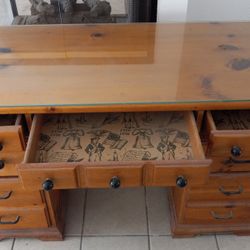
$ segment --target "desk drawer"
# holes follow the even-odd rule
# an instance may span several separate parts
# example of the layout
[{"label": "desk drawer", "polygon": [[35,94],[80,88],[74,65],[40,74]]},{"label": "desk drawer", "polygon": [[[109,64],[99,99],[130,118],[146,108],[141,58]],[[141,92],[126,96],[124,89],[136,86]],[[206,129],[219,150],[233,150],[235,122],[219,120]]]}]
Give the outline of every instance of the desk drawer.
[{"label": "desk drawer", "polygon": [[250,214],[250,207],[208,207],[194,208],[186,207],[182,217],[179,217],[178,220],[180,223],[195,224],[226,224],[245,223],[249,223],[250,221],[249,212]]},{"label": "desk drawer", "polygon": [[24,151],[25,147],[24,137],[23,134],[21,122],[21,116],[5,115],[0,115],[0,157],[6,152],[15,152]]},{"label": "desk drawer", "polygon": [[201,186],[191,187],[188,190],[188,198],[187,198],[189,206],[196,207],[208,206],[208,204],[216,204],[216,206],[234,205],[249,206],[250,208],[250,174],[218,174],[210,176],[209,181],[206,185]]},{"label": "desk drawer", "polygon": [[[146,185],[175,186],[179,176],[191,185],[205,183],[208,176],[210,161],[205,159],[202,147],[192,112],[155,112],[153,113],[127,113],[52,115],[42,116],[37,114],[34,118],[24,161],[18,168],[24,187],[30,189],[41,189],[44,181],[48,180],[53,182],[53,187],[57,189],[83,187],[108,187],[113,177],[117,179],[122,187],[126,187]],[[161,178],[163,169],[165,178]]]},{"label": "desk drawer", "polygon": [[35,206],[40,205],[43,203],[41,195],[39,191],[28,191],[24,190],[22,184],[18,178],[1,178],[0,181],[0,207],[16,207]]},{"label": "desk drawer", "polygon": [[22,229],[43,228],[47,228],[48,224],[45,212],[45,207],[43,206],[37,206],[39,207],[21,208],[1,208],[0,206],[0,230],[5,229],[3,230],[14,229]]},{"label": "desk drawer", "polygon": [[21,152],[10,152],[0,153],[1,157],[0,163],[1,161],[0,168],[0,176],[16,176],[18,175],[18,171],[17,170],[16,165],[22,162],[24,158],[24,151],[19,151]]},{"label": "desk drawer", "polygon": [[217,111],[207,112],[206,121],[208,138],[207,157],[214,159],[211,169],[213,172],[217,172],[224,171],[222,172],[245,171],[250,171],[250,143],[249,145],[250,137],[250,111],[246,110],[242,111],[234,111]]}]

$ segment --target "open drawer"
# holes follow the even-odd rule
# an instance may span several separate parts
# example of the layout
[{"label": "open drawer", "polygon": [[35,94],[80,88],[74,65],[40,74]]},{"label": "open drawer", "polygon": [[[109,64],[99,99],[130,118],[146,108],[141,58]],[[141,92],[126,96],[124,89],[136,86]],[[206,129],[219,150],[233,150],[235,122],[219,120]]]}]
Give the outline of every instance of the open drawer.
[{"label": "open drawer", "polygon": [[233,172],[250,171],[250,110],[228,110],[226,111],[212,111],[207,112],[206,117],[206,126],[207,130],[208,140],[207,156],[213,159],[213,163],[211,167],[211,172]]},{"label": "open drawer", "polygon": [[0,176],[17,176],[16,164],[22,162],[24,155],[25,145],[23,129],[23,122],[21,114],[17,116],[15,115],[0,115]]},{"label": "open drawer", "polygon": [[114,187],[132,187],[145,185],[164,186],[175,186],[177,181],[178,186],[184,186],[188,183],[196,185],[204,183],[208,177],[210,161],[205,159],[201,144],[192,112],[149,112],[145,113],[115,113],[52,115],[35,115],[33,122],[25,156],[23,163],[17,166],[25,189],[63,189],[83,187],[97,188]]}]

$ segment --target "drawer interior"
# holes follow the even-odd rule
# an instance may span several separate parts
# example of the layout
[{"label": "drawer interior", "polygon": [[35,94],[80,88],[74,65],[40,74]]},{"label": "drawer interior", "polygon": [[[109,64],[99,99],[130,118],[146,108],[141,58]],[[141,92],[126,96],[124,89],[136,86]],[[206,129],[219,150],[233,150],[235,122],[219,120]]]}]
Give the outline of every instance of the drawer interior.
[{"label": "drawer interior", "polygon": [[249,130],[250,128],[250,111],[248,110],[226,110],[222,111],[212,111],[211,113],[213,118],[214,124],[217,130]]},{"label": "drawer interior", "polygon": [[192,131],[191,126],[192,112],[146,112],[144,113],[96,113],[47,115],[36,115],[34,118],[34,127],[30,139],[31,141],[27,151],[29,151],[25,158],[25,162],[41,163],[56,162],[70,163],[75,162],[124,162],[180,160],[205,159],[200,145],[196,143],[196,134]]},{"label": "drawer interior", "polygon": [[17,117],[19,116],[13,115],[0,115],[0,126],[5,126],[20,125],[18,124],[18,120]]}]

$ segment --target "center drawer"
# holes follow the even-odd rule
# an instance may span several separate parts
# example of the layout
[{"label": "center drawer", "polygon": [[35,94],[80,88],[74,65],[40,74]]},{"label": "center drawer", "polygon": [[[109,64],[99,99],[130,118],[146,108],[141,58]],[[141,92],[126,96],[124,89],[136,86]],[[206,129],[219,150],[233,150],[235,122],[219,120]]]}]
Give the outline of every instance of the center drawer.
[{"label": "center drawer", "polygon": [[211,166],[211,172],[233,172],[250,171],[250,110],[229,110],[227,111],[212,111],[207,112],[206,116],[206,120],[208,140],[207,157],[212,158],[213,162]]},{"label": "center drawer", "polygon": [[202,147],[192,112],[147,112],[143,113],[106,113],[92,114],[94,113],[59,115],[35,115],[33,121],[24,161],[17,167],[25,189],[64,189],[82,187],[96,188],[101,187],[131,187],[144,185],[163,186],[175,186],[176,182],[180,186],[205,183],[209,173],[210,160],[205,159]]}]

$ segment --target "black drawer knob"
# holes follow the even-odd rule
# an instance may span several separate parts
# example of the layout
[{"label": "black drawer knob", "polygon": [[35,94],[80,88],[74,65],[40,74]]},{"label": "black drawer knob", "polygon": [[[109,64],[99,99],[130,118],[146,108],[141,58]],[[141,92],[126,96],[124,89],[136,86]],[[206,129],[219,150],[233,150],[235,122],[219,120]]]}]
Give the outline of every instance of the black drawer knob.
[{"label": "black drawer knob", "polygon": [[0,151],[4,150],[3,149],[3,145],[4,144],[0,143]]},{"label": "black drawer knob", "polygon": [[182,188],[186,187],[187,183],[187,179],[185,177],[181,176],[180,176],[178,177],[177,177],[176,181],[176,185],[181,188]]},{"label": "black drawer knob", "polygon": [[115,176],[111,178],[110,183],[110,187],[114,189],[116,189],[120,187],[121,183],[120,179],[116,176]]},{"label": "black drawer knob", "polygon": [[4,161],[2,160],[0,160],[0,169],[3,169],[5,165]]},{"label": "black drawer knob", "polygon": [[233,146],[231,149],[231,154],[235,157],[237,157],[241,155],[241,148],[237,146]]},{"label": "black drawer knob", "polygon": [[43,189],[46,191],[51,191],[53,189],[54,185],[53,181],[50,179],[48,179],[44,181],[42,185]]}]

